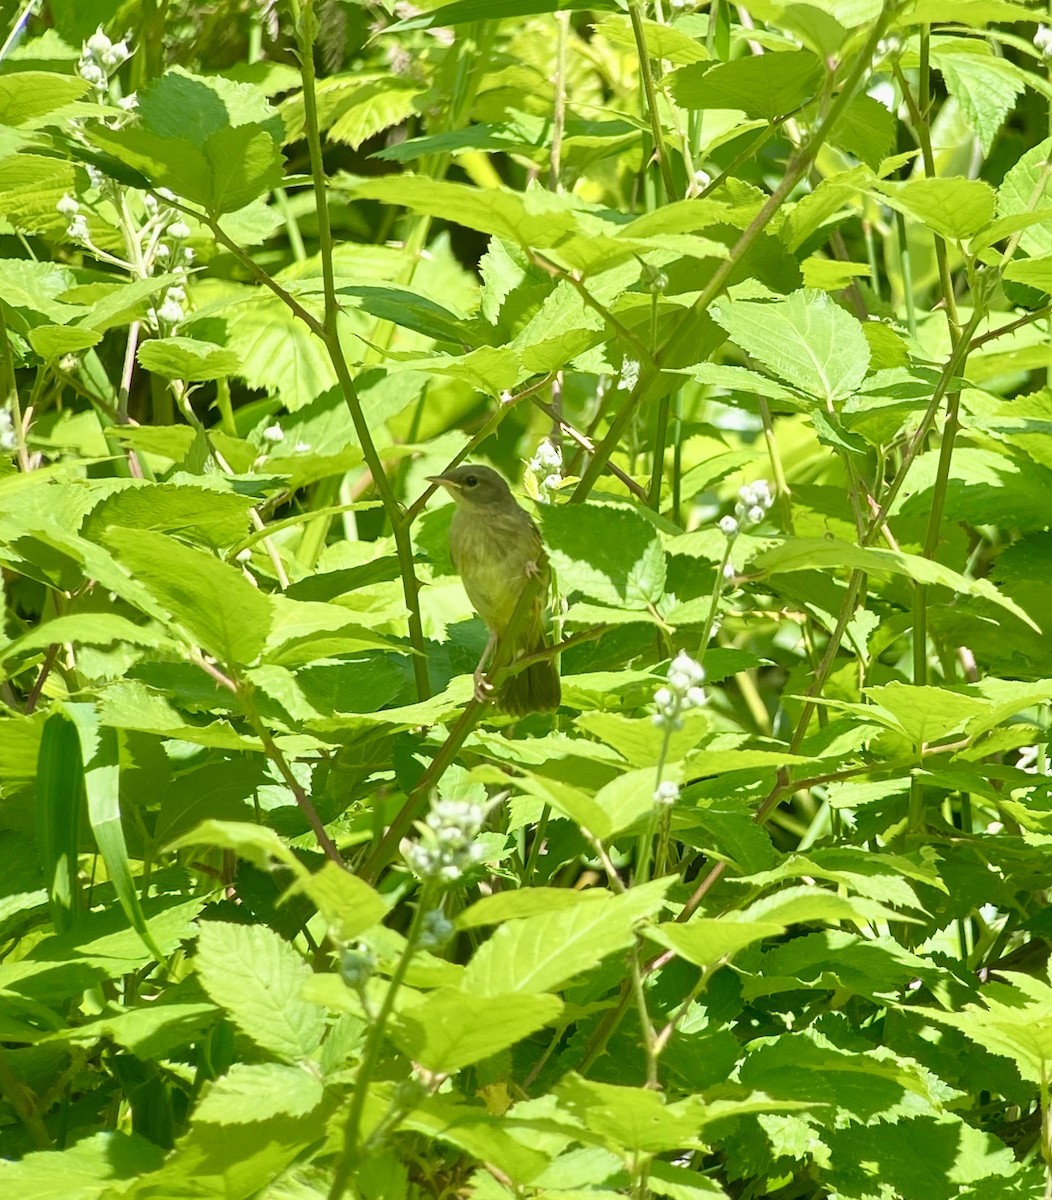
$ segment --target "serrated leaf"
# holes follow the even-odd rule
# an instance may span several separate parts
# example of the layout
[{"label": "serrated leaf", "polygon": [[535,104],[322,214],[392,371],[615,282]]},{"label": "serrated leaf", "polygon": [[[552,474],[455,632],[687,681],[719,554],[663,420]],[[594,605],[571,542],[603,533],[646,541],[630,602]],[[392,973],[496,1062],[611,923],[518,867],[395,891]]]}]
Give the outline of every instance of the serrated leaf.
[{"label": "serrated leaf", "polygon": [[35,351],[45,360],[53,361],[67,354],[76,354],[92,347],[102,340],[102,334],[92,329],[86,329],[73,326],[41,325],[29,331],[29,341]]},{"label": "serrated leaf", "polygon": [[106,1130],[86,1137],[67,1149],[30,1152],[18,1161],[0,1159],[0,1186],[6,1194],[19,1200],[99,1200],[112,1183],[122,1191],[137,1178],[158,1169],[164,1158],[164,1150],[141,1136]]},{"label": "serrated leaf", "polygon": [[67,77],[48,71],[19,71],[0,78],[0,125],[17,127],[84,97],[89,84],[79,76]]},{"label": "serrated leaf", "polygon": [[334,862],[326,862],[319,871],[299,881],[295,889],[308,895],[321,914],[342,940],[348,943],[384,918],[388,910],[388,904],[377,892],[362,880]]},{"label": "serrated leaf", "polygon": [[326,1022],[321,1009],[301,999],[303,988],[313,973],[296,950],[268,927],[208,921],[202,922],[195,961],[203,986],[213,1000],[226,1010],[234,1024],[259,1047],[285,1062],[296,1062],[312,1054],[320,1045]]},{"label": "serrated leaf", "polygon": [[403,1007],[391,1020],[390,1037],[412,1059],[432,1072],[451,1073],[506,1049],[556,1019],[563,1008],[561,1001],[552,995],[515,993],[477,996],[452,988],[441,988],[411,1007]]},{"label": "serrated leaf", "polygon": [[993,220],[997,198],[991,186],[983,181],[961,178],[911,179],[901,184],[887,182],[881,183],[877,190],[884,202],[894,209],[917,219],[934,232],[948,239],[959,240],[971,237]]},{"label": "serrated leaf", "polygon": [[324,1088],[319,1076],[308,1068],[277,1063],[256,1064],[235,1062],[226,1074],[208,1085],[193,1114],[194,1121],[225,1126],[259,1122],[278,1115],[305,1116],[316,1110],[323,1100]]},{"label": "serrated leaf", "polygon": [[240,360],[234,352],[222,346],[188,337],[171,337],[145,340],[138,349],[137,359],[144,369],[165,378],[199,382],[221,379],[240,372]]},{"label": "serrated leaf", "polygon": [[831,403],[842,401],[859,388],[869,367],[870,352],[860,323],[823,292],[800,290],[783,300],[772,302],[721,299],[712,308],[713,317],[739,346],[787,383],[816,398]]},{"label": "serrated leaf", "polygon": [[750,921],[713,918],[695,918],[683,924],[667,923],[647,928],[644,932],[648,938],[673,951],[679,956],[698,966],[708,967],[730,958],[739,950],[766,938],[780,935],[785,929],[784,923],[777,921]]},{"label": "serrated leaf", "polygon": [[666,881],[659,881],[648,890],[638,888],[619,896],[609,895],[604,902],[577,905],[504,922],[474,955],[464,975],[462,987],[480,996],[513,992],[538,993],[557,990],[579,974],[596,966],[604,957],[633,944],[635,924],[661,903]]},{"label": "serrated leaf", "polygon": [[186,546],[167,535],[145,530],[129,530],[110,525],[101,536],[120,564],[130,571],[195,642],[226,664],[247,664],[258,658],[270,629],[271,609],[268,597],[251,585],[239,571],[204,552]]},{"label": "serrated leaf", "polygon": [[1040,210],[1052,209],[1052,178],[1045,167],[1052,149],[1052,139],[1046,139],[1022,155],[1007,171],[997,193],[997,210],[1000,217],[1018,217],[1028,223],[1019,239],[1019,246],[1028,254],[1035,257],[1052,255],[1052,221],[1046,212],[1045,217],[1031,224],[1031,219],[1040,217]]},{"label": "serrated leaf", "polygon": [[683,67],[670,76],[670,86],[676,102],[683,108],[739,110],[747,115],[773,121],[795,111],[814,98],[821,84],[823,69],[820,59],[809,50],[795,50],[786,52],[751,55],[714,65],[702,64]]},{"label": "serrated leaf", "polygon": [[91,143],[147,178],[154,187],[165,187],[214,214],[236,212],[282,181],[280,146],[283,131],[280,119],[268,105],[265,97],[250,85],[233,83],[218,77],[196,77],[175,68],[149,84],[140,92],[135,121],[116,130],[94,125],[84,131]]},{"label": "serrated leaf", "polygon": [[771,572],[806,570],[824,566],[838,566],[867,571],[902,575],[920,584],[944,586],[959,593],[983,598],[1005,609],[1037,631],[1037,626],[1027,613],[1013,601],[998,591],[988,580],[968,578],[939,563],[921,556],[875,547],[865,548],[847,543],[823,539],[794,539],[758,555],[752,562],[760,569]]},{"label": "serrated leaf", "polygon": [[658,601],[663,593],[665,574],[665,556],[656,528],[632,509],[618,505],[590,504],[580,505],[541,506],[538,517],[561,590],[565,595],[577,591],[601,603],[641,609]]}]

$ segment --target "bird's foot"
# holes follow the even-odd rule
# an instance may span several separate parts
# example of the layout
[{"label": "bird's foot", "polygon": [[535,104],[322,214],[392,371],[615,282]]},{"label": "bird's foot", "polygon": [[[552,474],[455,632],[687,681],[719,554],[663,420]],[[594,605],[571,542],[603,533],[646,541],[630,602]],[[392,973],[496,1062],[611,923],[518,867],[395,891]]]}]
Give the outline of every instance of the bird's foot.
[{"label": "bird's foot", "polygon": [[473,699],[479,703],[490,703],[494,698],[492,694],[494,690],[493,686],[487,679],[484,671],[480,670],[476,670],[473,675],[474,685]]},{"label": "bird's foot", "polygon": [[533,561],[527,561],[524,566],[524,574],[530,579],[538,577],[540,574],[540,567],[538,563]]}]

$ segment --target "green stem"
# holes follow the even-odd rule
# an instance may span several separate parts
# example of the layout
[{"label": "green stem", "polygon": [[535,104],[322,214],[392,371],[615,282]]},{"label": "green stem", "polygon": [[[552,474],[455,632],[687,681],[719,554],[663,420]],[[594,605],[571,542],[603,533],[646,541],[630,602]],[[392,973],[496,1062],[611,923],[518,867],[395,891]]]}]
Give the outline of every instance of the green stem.
[{"label": "green stem", "polygon": [[733,547],[734,538],[726,538],[723,554],[718,566],[710,605],[698,644],[698,662],[703,665],[704,657],[710,642],[718,613],[719,603],[723,593],[725,581],[725,571],[730,560]]},{"label": "green stem", "polygon": [[652,460],[652,470],[650,488],[647,500],[648,506],[655,511],[660,511],[664,464],[664,458],[667,440],[670,411],[670,399],[667,394],[662,396],[658,403]]},{"label": "green stem", "polygon": [[360,1144],[361,1124],[370,1084],[378,1066],[386,1028],[399,990],[404,982],[421,934],[424,918],[430,909],[433,884],[426,884],[421,890],[416,908],[403,950],[391,978],[380,1009],[370,1027],[357,1074],[344,1129],[343,1146],[337,1161],[332,1182],[328,1194],[328,1200],[339,1200],[344,1194],[357,1158]]},{"label": "green stem", "polygon": [[667,202],[673,201],[676,196],[667,149],[664,140],[658,107],[656,90],[652,64],[647,48],[639,0],[630,0],[629,13],[652,134],[654,141],[654,152],[657,157]]}]

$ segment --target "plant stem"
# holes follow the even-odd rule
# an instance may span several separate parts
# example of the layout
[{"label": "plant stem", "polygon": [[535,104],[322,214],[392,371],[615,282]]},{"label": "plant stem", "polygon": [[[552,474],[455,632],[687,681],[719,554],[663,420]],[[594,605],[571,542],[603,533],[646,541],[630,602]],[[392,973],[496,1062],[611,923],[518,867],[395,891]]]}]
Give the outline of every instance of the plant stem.
[{"label": "plant stem", "polygon": [[424,917],[431,907],[432,885],[425,885],[421,890],[410,928],[400,957],[390,980],[379,1011],[370,1026],[357,1074],[344,1129],[343,1144],[328,1193],[328,1200],[339,1200],[343,1196],[358,1156],[361,1122],[370,1083],[376,1070],[388,1021],[394,1008],[395,998],[404,981],[422,931]]},{"label": "plant stem", "polygon": [[652,64],[647,48],[639,0],[630,0],[628,7],[630,20],[637,53],[647,112],[654,141],[654,151],[658,164],[667,201],[671,202],[677,197],[661,123]]}]

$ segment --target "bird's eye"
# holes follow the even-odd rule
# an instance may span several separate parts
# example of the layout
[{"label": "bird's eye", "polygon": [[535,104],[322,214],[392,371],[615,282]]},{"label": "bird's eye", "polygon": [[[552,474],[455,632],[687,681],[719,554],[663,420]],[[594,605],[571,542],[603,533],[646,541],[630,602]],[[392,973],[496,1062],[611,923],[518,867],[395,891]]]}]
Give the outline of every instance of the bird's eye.
[{"label": "bird's eye", "polygon": [[473,487],[477,485],[478,479],[474,475],[470,475],[466,477],[464,482],[466,487]]}]

